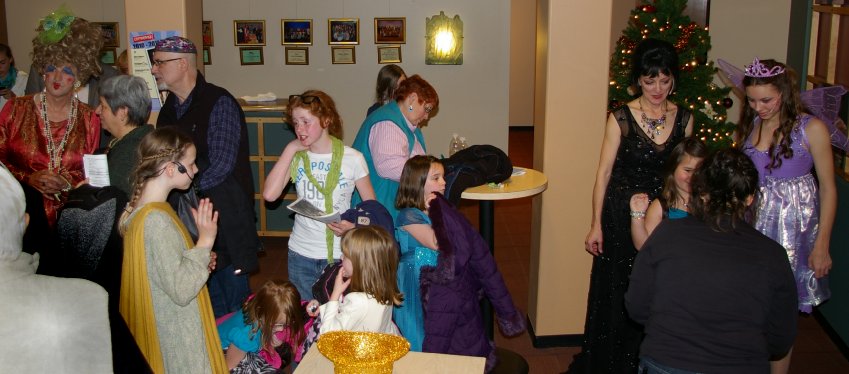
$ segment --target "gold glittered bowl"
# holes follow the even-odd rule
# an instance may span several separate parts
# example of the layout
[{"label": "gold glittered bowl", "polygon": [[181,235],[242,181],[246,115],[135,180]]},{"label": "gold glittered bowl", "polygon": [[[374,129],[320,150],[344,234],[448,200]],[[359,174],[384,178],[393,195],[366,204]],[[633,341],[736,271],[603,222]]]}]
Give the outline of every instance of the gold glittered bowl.
[{"label": "gold glittered bowl", "polygon": [[334,363],[334,373],[339,374],[358,373],[391,374],[393,370],[393,363],[407,353],[410,348],[410,343],[401,336],[369,332],[339,331],[333,331],[321,335],[317,345],[320,352]]}]

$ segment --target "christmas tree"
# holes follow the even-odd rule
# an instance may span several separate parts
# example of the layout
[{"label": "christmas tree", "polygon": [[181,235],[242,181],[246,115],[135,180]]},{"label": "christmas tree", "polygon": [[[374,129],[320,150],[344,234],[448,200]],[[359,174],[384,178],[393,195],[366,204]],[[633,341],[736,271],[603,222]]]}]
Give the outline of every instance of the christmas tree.
[{"label": "christmas tree", "polygon": [[731,135],[735,124],[727,122],[727,109],[734,103],[728,96],[729,88],[719,87],[712,83],[716,70],[711,62],[706,59],[710,44],[710,39],[707,28],[691,21],[689,17],[683,14],[687,0],[643,0],[641,4],[631,12],[629,24],[618,40],[616,50],[612,56],[609,87],[609,111],[635,98],[631,84],[630,75],[632,55],[638,43],[644,38],[654,38],[669,42],[675,46],[679,59],[679,78],[676,82],[676,88],[669,100],[688,109],[693,113],[694,127],[694,135],[700,138],[712,149],[732,144]]}]

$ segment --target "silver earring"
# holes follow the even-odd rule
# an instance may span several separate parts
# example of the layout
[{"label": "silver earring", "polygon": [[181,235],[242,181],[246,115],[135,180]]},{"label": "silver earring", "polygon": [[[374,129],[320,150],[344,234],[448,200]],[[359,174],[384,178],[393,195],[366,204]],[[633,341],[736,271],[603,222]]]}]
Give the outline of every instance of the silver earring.
[{"label": "silver earring", "polygon": [[411,104],[408,109],[409,111],[413,111],[413,108]]}]

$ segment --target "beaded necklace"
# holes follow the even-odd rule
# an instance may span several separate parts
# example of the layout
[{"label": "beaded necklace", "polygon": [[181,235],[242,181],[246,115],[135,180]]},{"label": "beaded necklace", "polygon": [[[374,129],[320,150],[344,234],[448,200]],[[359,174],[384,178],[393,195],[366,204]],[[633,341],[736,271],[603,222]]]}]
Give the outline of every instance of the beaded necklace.
[{"label": "beaded necklace", "polygon": [[44,125],[44,134],[46,141],[46,145],[48,157],[48,171],[55,171],[60,169],[65,146],[70,135],[74,127],[77,114],[78,100],[72,97],[66,131],[57,147],[54,141],[51,129],[51,125],[48,118],[46,94],[42,92],[40,103],[41,114]]},{"label": "beaded necklace", "polygon": [[653,141],[656,135],[660,135],[664,127],[666,119],[666,115],[667,109],[666,101],[664,101],[664,107],[663,113],[661,117],[657,119],[649,119],[642,107],[642,98],[638,100],[639,104],[639,108],[642,114],[641,117],[642,124],[646,132]]}]

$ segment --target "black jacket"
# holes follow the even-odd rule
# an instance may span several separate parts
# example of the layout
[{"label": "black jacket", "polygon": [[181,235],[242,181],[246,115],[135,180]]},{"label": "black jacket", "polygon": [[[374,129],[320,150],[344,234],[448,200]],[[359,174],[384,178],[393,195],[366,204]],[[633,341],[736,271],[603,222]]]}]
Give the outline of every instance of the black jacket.
[{"label": "black jacket", "polygon": [[636,258],[631,275],[630,285],[625,297],[625,304],[631,318],[645,326],[646,336],[640,348],[640,355],[649,357],[663,365],[684,370],[709,373],[769,373],[769,356],[786,353],[792,346],[797,330],[797,299],[796,284],[785,249],[747,224],[741,222],[735,231],[720,232],[691,216],[680,219],[663,220],[648,239]]},{"label": "black jacket", "polygon": [[[210,199],[219,213],[218,234],[213,249],[218,254],[217,267],[222,268],[232,264],[244,274],[252,272],[258,268],[257,252],[261,246],[256,230],[254,188],[249,159],[248,136],[244,113],[239,109],[241,124],[238,153],[233,171],[227,176],[223,182],[201,193]],[[216,125],[209,123],[209,117],[216,102],[223,96],[236,100],[224,89],[206,82],[203,76],[198,72],[196,84],[190,95],[191,103],[183,117],[177,118],[175,107],[177,100],[176,95],[169,95],[162,107],[157,122],[157,126],[174,126],[180,131],[191,137],[197,150],[197,164],[200,176],[210,165],[207,138],[209,128]]]}]

